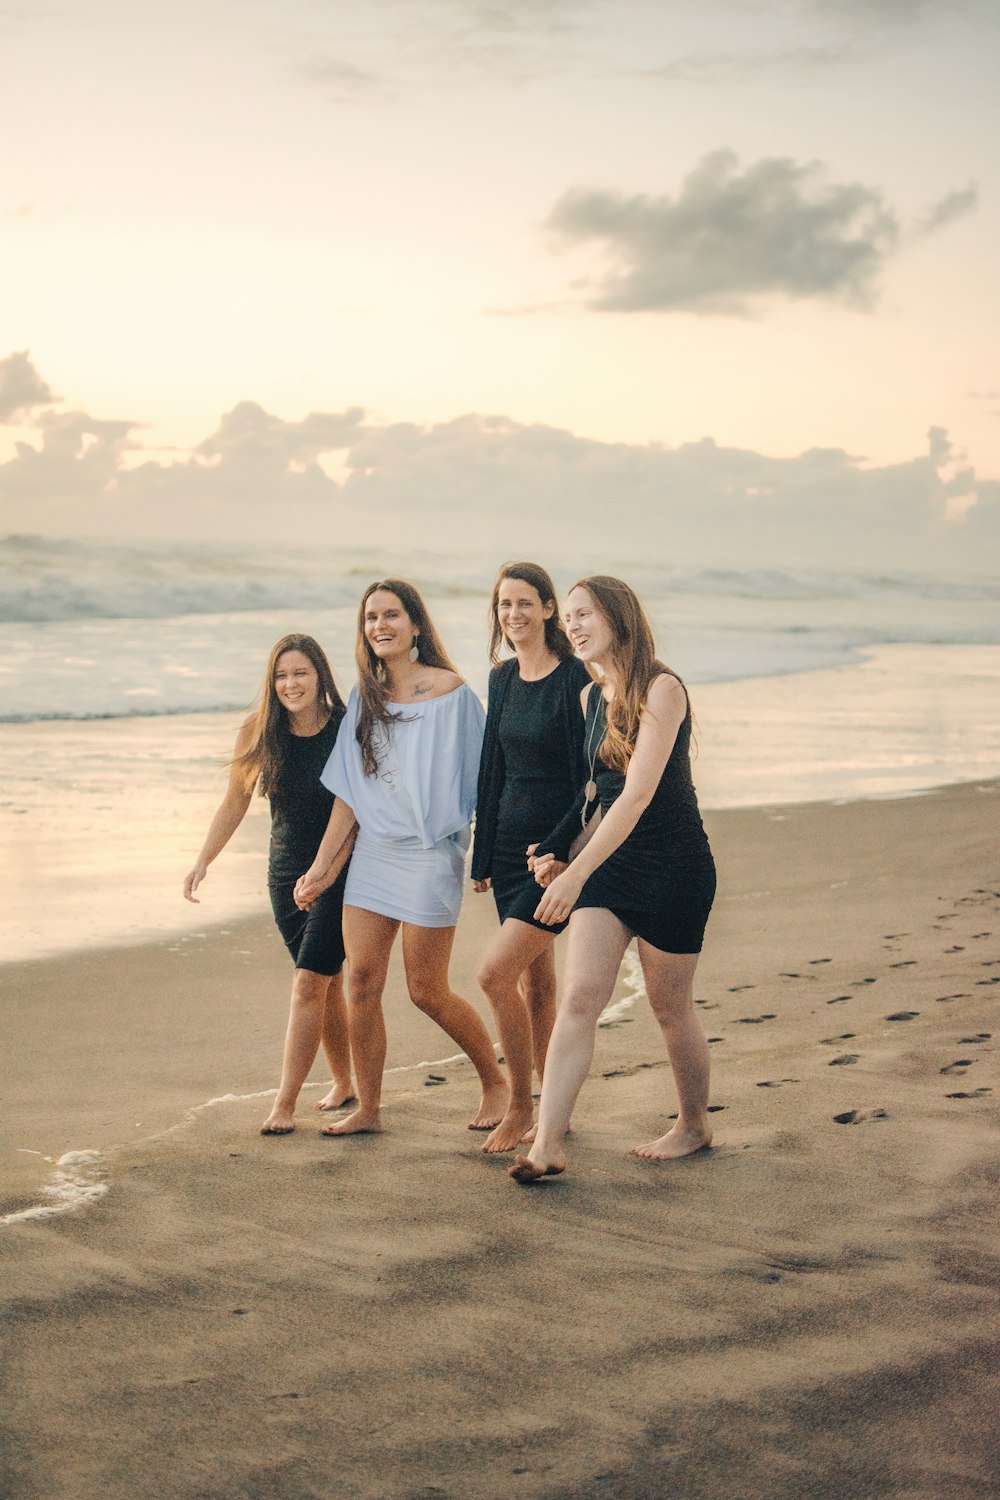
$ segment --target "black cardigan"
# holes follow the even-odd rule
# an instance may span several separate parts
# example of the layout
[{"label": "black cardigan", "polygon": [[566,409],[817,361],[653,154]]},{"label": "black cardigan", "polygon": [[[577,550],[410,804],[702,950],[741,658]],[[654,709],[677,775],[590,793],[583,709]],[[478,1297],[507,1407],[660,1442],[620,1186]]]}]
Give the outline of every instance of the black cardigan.
[{"label": "black cardigan", "polygon": [[[500,799],[505,777],[505,763],[499,737],[499,725],[506,695],[518,665],[516,657],[505,660],[491,671],[489,680],[487,717],[479,772],[476,821],[471,872],[473,880],[487,879],[491,874]],[[559,710],[561,737],[565,750],[569,778],[572,785],[581,787],[585,779],[582,750],[583,736],[583,718],[580,705],[580,693],[590,679],[585,667],[576,659],[578,670],[564,673],[564,689]]]}]

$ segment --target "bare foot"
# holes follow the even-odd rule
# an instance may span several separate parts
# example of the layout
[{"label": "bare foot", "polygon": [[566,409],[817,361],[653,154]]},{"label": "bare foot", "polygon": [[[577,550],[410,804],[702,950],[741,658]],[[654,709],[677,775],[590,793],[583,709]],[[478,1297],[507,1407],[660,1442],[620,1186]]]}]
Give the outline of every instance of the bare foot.
[{"label": "bare foot", "polygon": [[259,1134],[264,1135],[284,1135],[294,1132],[294,1107],[290,1108],[280,1105],[276,1102],[270,1114],[260,1127]]},{"label": "bare foot", "polygon": [[681,1129],[676,1123],[666,1134],[654,1141],[638,1145],[630,1150],[629,1155],[645,1160],[669,1160],[678,1159],[695,1153],[710,1146],[712,1139],[711,1132],[706,1129],[693,1130]]},{"label": "bare foot", "polygon": [[532,1144],[536,1138],[537,1130],[537,1124],[532,1124],[530,1128],[526,1130],[521,1139],[523,1144]]},{"label": "bare foot", "polygon": [[319,1133],[324,1136],[339,1136],[366,1133],[380,1133],[382,1128],[379,1108],[369,1109],[359,1108],[342,1121],[323,1127]]},{"label": "bare foot", "polygon": [[469,1130],[492,1130],[499,1125],[506,1115],[509,1101],[509,1089],[507,1083],[501,1079],[497,1084],[484,1088],[478,1113],[468,1125]]},{"label": "bare foot", "polygon": [[334,1111],[357,1101],[352,1085],[349,1081],[345,1086],[334,1082],[330,1092],[316,1103],[315,1108],[320,1111]]},{"label": "bare foot", "polygon": [[525,1185],[531,1185],[537,1183],[547,1176],[562,1174],[565,1170],[566,1164],[565,1159],[559,1158],[543,1164],[534,1162],[528,1157],[518,1155],[515,1160],[515,1165],[508,1169],[508,1174],[516,1181]]},{"label": "bare foot", "polygon": [[525,1108],[510,1108],[497,1126],[489,1136],[482,1149],[486,1155],[511,1151],[526,1138],[524,1133],[531,1125],[534,1113],[530,1104]]}]

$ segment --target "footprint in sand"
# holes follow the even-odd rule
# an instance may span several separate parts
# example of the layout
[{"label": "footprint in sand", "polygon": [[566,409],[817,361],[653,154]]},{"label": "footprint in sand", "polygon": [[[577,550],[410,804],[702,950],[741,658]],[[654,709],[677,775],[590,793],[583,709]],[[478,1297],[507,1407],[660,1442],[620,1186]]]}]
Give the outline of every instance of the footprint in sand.
[{"label": "footprint in sand", "polygon": [[447,1082],[446,1078],[442,1075],[428,1074],[424,1081],[424,1086],[432,1087],[441,1085]]},{"label": "footprint in sand", "polygon": [[953,945],[953,946],[943,951],[947,954],[952,954],[964,951],[964,947],[961,945]]},{"label": "footprint in sand", "polygon": [[756,985],[750,984],[744,984],[733,986],[728,988],[728,993],[737,993],[755,988],[756,988]]},{"label": "footprint in sand", "polygon": [[980,1043],[991,1039],[991,1033],[979,1033],[972,1036],[968,1036],[959,1038],[960,1044],[969,1045]]},{"label": "footprint in sand", "polygon": [[914,960],[908,960],[904,961],[898,961],[889,965],[889,967],[894,969],[897,968],[907,967],[916,965],[918,961]]},{"label": "footprint in sand", "polygon": [[814,979],[816,976],[808,976],[792,971],[782,971],[779,976],[797,979]]},{"label": "footprint in sand", "polygon": [[706,1041],[710,1044],[720,1043],[726,1040],[722,1037],[708,1037]]},{"label": "footprint in sand", "polygon": [[983,939],[991,936],[991,932],[980,932],[971,935],[973,940]]},{"label": "footprint in sand", "polygon": [[830,957],[825,957],[809,960],[808,962],[813,965],[825,964],[833,961]]},{"label": "footprint in sand", "polygon": [[[724,1111],[727,1107],[727,1106],[716,1104],[711,1104],[707,1106],[707,1113],[715,1113]],[[676,1112],[667,1116],[668,1119],[675,1120],[679,1117]]]},{"label": "footprint in sand", "polygon": [[739,1024],[759,1024],[767,1020],[776,1019],[776,1013],[766,1013],[759,1016],[739,1018]]},{"label": "footprint in sand", "polygon": [[832,1116],[834,1122],[841,1124],[854,1124],[889,1118],[887,1110],[880,1108],[870,1110],[851,1110]]},{"label": "footprint in sand", "polygon": [[828,1066],[844,1066],[856,1064],[859,1059],[859,1054],[855,1054],[847,1053],[830,1060]]},{"label": "footprint in sand", "polygon": [[845,1033],[835,1037],[821,1039],[820,1045],[837,1045],[840,1041],[853,1039],[857,1034],[854,1033]]},{"label": "footprint in sand", "polygon": [[869,985],[877,982],[877,977],[866,977],[866,978],[856,981],[849,982],[855,987],[862,985]]},{"label": "footprint in sand", "polygon": [[941,997],[936,997],[936,1003],[942,1003],[948,1002],[962,998],[968,998],[968,992],[958,992],[953,994],[949,994]]},{"label": "footprint in sand", "polygon": [[896,939],[911,935],[908,931],[904,933],[892,934],[884,934],[883,937],[887,940],[896,940]]},{"label": "footprint in sand", "polygon": [[947,1099],[971,1099],[984,1096],[991,1093],[992,1089],[988,1087],[980,1087],[973,1091],[969,1092],[955,1092],[944,1095]]},{"label": "footprint in sand", "polygon": [[886,1016],[885,1019],[891,1022],[905,1022],[917,1017],[920,1013],[912,1011],[900,1011]]},{"label": "footprint in sand", "polygon": [[992,976],[975,982],[977,986],[990,986],[1000,984],[1000,976]]},{"label": "footprint in sand", "polygon": [[940,1074],[949,1075],[957,1073],[964,1074],[965,1070],[974,1063],[974,1059],[959,1059],[950,1064],[939,1069]]},{"label": "footprint in sand", "polygon": [[762,1088],[776,1088],[790,1084],[797,1084],[800,1080],[792,1078],[786,1078],[778,1080],[767,1080],[757,1082],[756,1086]]},{"label": "footprint in sand", "polygon": [[981,961],[981,966],[986,967],[992,967],[1000,965],[1000,959]]},{"label": "footprint in sand", "polygon": [[840,1003],[848,1001],[854,997],[845,994],[834,997],[826,1002],[829,1005]]}]

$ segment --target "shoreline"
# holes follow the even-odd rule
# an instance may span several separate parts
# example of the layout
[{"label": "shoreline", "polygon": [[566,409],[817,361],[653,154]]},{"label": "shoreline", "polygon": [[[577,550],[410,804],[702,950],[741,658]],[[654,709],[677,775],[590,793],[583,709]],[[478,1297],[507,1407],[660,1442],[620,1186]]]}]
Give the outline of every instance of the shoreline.
[{"label": "shoreline", "polygon": [[[1000,1339],[995,1335],[995,1165],[1000,1139],[994,1010],[1000,976],[999,781],[905,799],[731,810],[706,815],[722,878],[695,992],[713,1055],[713,1148],[677,1164],[649,1165],[626,1156],[676,1107],[660,1036],[626,963],[574,1120],[566,1175],[520,1189],[465,1127],[479,1094],[468,1062],[443,1062],[451,1043],[406,1001],[396,954],[386,996],[390,1052],[384,1135],[325,1140],[305,1099],[294,1135],[266,1140],[255,1133],[277,1070],[288,998],[288,957],[264,915],[191,939],[6,966],[12,1056],[19,1062],[6,1119],[12,1145],[53,1157],[93,1149],[63,1168],[76,1208],[0,1226],[9,1397],[1,1421],[0,1489],[13,1500],[154,1493],[163,1500],[316,1500],[336,1489],[362,1500],[491,1500],[510,1494],[530,1500],[732,1499],[736,1473],[741,1500],[840,1500],[847,1494],[949,1500],[995,1488]],[[476,958],[496,919],[490,898],[468,897],[457,935],[453,980],[473,1000]],[[41,1203],[38,1157],[8,1155],[0,1213]]]}]

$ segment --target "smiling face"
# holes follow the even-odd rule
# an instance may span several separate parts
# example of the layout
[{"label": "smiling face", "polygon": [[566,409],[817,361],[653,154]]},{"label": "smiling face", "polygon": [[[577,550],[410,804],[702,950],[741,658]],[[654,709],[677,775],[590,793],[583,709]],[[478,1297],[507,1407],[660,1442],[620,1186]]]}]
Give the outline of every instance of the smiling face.
[{"label": "smiling face", "polygon": [[576,653],[583,661],[603,665],[610,660],[614,638],[610,622],[587,589],[578,585],[571,592],[567,600],[565,616],[568,635]]},{"label": "smiling face", "polygon": [[315,667],[309,657],[299,650],[289,650],[282,653],[276,662],[273,679],[274,692],[278,700],[290,715],[309,715],[316,710],[319,698],[319,677]]},{"label": "smiling face", "polygon": [[537,589],[531,584],[517,578],[505,577],[500,582],[496,604],[497,618],[501,629],[510,644],[515,647],[533,647],[543,640],[545,635],[545,622],[554,614],[555,604],[551,599],[544,605]]},{"label": "smiling face", "polygon": [[406,658],[418,635],[416,628],[398,596],[388,590],[378,589],[368,596],[364,609],[364,634],[369,647],[379,660],[386,663]]}]

